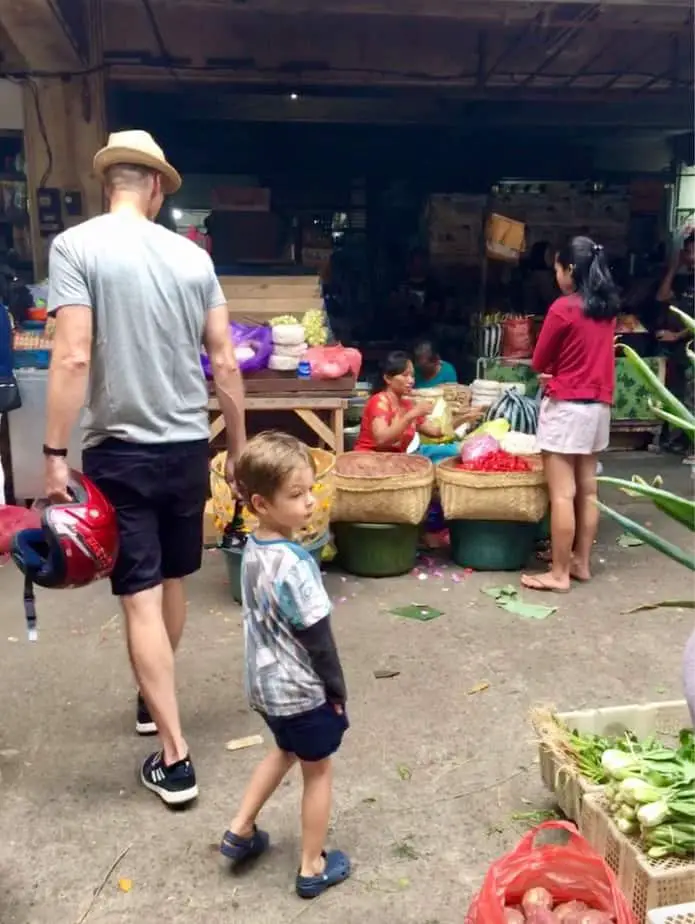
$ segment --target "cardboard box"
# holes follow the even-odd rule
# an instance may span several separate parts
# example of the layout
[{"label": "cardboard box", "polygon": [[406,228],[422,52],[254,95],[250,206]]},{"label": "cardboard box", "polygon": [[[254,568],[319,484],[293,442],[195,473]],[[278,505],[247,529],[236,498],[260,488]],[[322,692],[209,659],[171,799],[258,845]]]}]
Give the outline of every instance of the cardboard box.
[{"label": "cardboard box", "polygon": [[488,219],[485,232],[486,250],[488,257],[509,262],[517,262],[525,247],[525,223],[492,212]]}]

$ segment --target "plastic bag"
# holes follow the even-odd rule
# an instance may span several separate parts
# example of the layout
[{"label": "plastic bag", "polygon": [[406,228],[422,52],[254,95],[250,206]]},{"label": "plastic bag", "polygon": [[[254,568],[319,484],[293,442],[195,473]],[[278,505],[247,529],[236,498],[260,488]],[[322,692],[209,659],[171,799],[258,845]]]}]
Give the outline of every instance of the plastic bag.
[{"label": "plastic bag", "polygon": [[[468,911],[464,924],[505,924],[504,907],[519,903],[525,892],[532,887],[543,887],[550,891],[556,903],[583,901],[593,908],[613,915],[616,924],[635,924],[630,907],[618,886],[615,876],[603,859],[594,851],[573,825],[559,821],[552,821],[540,825],[523,837],[515,850],[499,859],[489,868],[482,887]],[[569,838],[566,844],[545,844],[536,846],[536,839],[543,831],[569,831]]]},{"label": "plastic bag", "polygon": [[31,528],[39,528],[41,524],[41,514],[39,510],[9,505],[2,505],[0,509],[0,556],[10,552],[14,534],[21,530]]},{"label": "plastic bag", "polygon": [[427,421],[433,424],[439,428],[441,432],[441,437],[433,438],[422,436],[421,438],[423,445],[432,445],[445,444],[453,442],[454,437],[451,414],[448,403],[441,397],[437,398],[431,411],[427,417]]},{"label": "plastic bag", "polygon": [[464,444],[477,437],[484,435],[489,435],[500,441],[510,430],[509,422],[503,418],[499,418],[493,420],[487,421],[482,424],[465,437]]},{"label": "plastic bag", "polygon": [[502,357],[506,359],[526,359],[532,356],[534,344],[534,321],[532,316],[525,317],[514,317],[506,319],[503,323]]},{"label": "plastic bag", "polygon": [[499,441],[489,434],[482,434],[465,441],[462,445],[460,455],[462,462],[471,462],[480,460],[493,452],[497,451],[500,447]]},{"label": "plastic bag", "polygon": [[347,348],[340,345],[333,346],[313,347],[307,350],[302,359],[309,362],[311,366],[311,378],[316,379],[337,379],[351,374],[357,378],[361,369],[362,361],[362,356],[359,350],[352,348]]},{"label": "plastic bag", "polygon": [[[269,327],[260,325],[256,326],[243,324],[236,322],[231,322],[229,326],[232,342],[234,346],[239,368],[242,373],[248,373],[258,371],[266,368],[272,351],[272,332]],[[201,360],[204,372],[207,378],[212,378],[212,372],[209,359],[206,354],[201,354]]]},{"label": "plastic bag", "polygon": [[536,433],[538,424],[538,407],[535,399],[529,398],[520,394],[514,386],[510,386],[504,393],[489,409],[486,416],[487,421],[498,419],[505,419],[509,424],[510,430],[531,435]]}]

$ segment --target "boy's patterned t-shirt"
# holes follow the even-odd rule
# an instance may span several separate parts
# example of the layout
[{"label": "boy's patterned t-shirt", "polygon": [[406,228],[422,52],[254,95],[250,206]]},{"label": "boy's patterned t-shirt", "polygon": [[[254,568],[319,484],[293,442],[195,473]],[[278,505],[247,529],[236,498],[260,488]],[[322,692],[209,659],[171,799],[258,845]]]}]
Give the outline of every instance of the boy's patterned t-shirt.
[{"label": "boy's patterned t-shirt", "polygon": [[250,535],[244,549],[241,574],[245,647],[245,688],[251,707],[269,716],[292,716],[317,708],[325,703],[326,695],[323,683],[314,670],[308,653],[296,633],[309,628],[331,614],[331,604],[323,585],[318,567],[310,554],[297,544],[286,540],[261,541]]}]

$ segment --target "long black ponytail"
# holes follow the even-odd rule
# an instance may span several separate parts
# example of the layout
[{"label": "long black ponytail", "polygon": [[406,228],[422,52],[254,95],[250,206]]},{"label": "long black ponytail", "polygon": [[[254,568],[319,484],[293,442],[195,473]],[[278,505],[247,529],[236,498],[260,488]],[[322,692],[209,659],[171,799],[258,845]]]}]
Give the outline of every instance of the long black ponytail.
[{"label": "long black ponytail", "polygon": [[557,261],[565,270],[571,273],[577,292],[583,300],[585,313],[588,317],[599,320],[608,320],[616,317],[620,309],[620,300],[618,290],[612,277],[606,258],[604,248],[586,236],[579,236],[572,239],[557,255]]}]

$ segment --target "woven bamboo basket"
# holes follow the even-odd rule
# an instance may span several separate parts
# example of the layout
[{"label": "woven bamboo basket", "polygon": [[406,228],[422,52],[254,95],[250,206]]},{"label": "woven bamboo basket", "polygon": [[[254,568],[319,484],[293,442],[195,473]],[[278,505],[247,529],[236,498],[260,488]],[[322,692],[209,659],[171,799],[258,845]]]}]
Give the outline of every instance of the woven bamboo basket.
[{"label": "woven bamboo basket", "polygon": [[471,390],[469,386],[458,384],[447,384],[442,387],[443,395],[453,416],[462,414],[471,407]]},{"label": "woven bamboo basket", "polygon": [[531,472],[488,473],[468,471],[456,468],[458,459],[446,459],[436,467],[436,476],[445,519],[485,520],[534,523],[542,519],[548,507],[548,496],[546,482],[539,457],[525,457],[534,466]]},{"label": "woven bamboo basket", "polygon": [[[312,490],[316,503],[310,522],[298,532],[298,538],[302,543],[311,542],[328,532],[335,492],[334,473],[336,458],[333,453],[317,448],[310,448],[317,476]],[[221,535],[234,516],[235,495],[225,478],[226,452],[217,453],[211,463],[210,470],[210,483],[215,526]],[[245,530],[251,532],[259,525],[256,516],[245,506],[242,512]]]},{"label": "woven bamboo basket", "polygon": [[331,521],[339,522],[419,525],[424,519],[431,500],[434,481],[434,467],[431,461],[423,456],[408,456],[409,464],[417,469],[403,474],[367,475],[341,474],[340,468],[349,469],[351,456],[379,458],[386,468],[390,458],[404,459],[401,453],[359,453],[344,453],[339,459],[335,473],[335,497],[331,513]]}]

